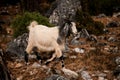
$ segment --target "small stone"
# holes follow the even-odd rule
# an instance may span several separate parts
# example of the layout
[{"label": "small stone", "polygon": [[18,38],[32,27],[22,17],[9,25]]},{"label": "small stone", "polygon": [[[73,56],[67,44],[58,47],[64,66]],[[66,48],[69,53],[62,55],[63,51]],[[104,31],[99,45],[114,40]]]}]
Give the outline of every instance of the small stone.
[{"label": "small stone", "polygon": [[110,42],[115,42],[117,40],[113,37],[111,37],[107,40]]},{"label": "small stone", "polygon": [[120,65],[120,57],[117,57],[115,60],[116,64],[119,65]]},{"label": "small stone", "polygon": [[98,80],[105,80],[104,77],[98,77]]},{"label": "small stone", "polygon": [[19,76],[16,80],[23,80],[23,76]]},{"label": "small stone", "polygon": [[28,73],[31,75],[33,75],[38,73],[38,70],[36,69],[34,69]]},{"label": "small stone", "polygon": [[81,75],[84,80],[92,80],[91,77],[87,71],[81,71]]},{"label": "small stone", "polygon": [[65,67],[63,68],[62,69],[62,70],[66,76],[69,76],[67,77],[74,79],[72,78],[77,79],[79,75],[78,74],[78,73],[69,69],[66,69]]},{"label": "small stone", "polygon": [[37,68],[41,67],[41,65],[35,62],[32,66],[33,68]]},{"label": "small stone", "polygon": [[84,53],[86,51],[84,49],[78,48],[74,48],[73,51],[75,51],[77,53]]},{"label": "small stone", "polygon": [[77,58],[77,56],[73,56],[75,55],[71,56],[68,58],[75,59]]},{"label": "small stone", "polygon": [[23,66],[23,64],[19,63],[18,62],[15,66],[15,68],[18,68]]}]

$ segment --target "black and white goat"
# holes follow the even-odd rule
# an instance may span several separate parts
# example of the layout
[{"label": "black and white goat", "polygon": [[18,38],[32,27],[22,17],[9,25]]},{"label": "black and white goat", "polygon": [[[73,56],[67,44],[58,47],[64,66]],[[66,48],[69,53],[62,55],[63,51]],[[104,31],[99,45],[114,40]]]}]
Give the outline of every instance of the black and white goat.
[{"label": "black and white goat", "polygon": [[[25,53],[25,61],[28,62],[28,54],[30,54],[34,47],[36,47],[39,53],[40,52],[44,52],[55,51],[55,53],[53,53],[52,57],[45,62],[47,63],[49,62],[56,58],[62,58],[62,51],[65,50],[65,40],[69,35],[71,33],[76,34],[77,32],[76,26],[74,22],[72,22],[68,21],[61,26],[49,27],[43,25],[39,25],[36,21],[32,21],[34,22],[31,22],[29,26],[28,25],[29,33],[28,43]],[[40,58],[37,53],[37,59],[41,59]],[[63,65],[62,65],[63,67],[65,66]]]}]

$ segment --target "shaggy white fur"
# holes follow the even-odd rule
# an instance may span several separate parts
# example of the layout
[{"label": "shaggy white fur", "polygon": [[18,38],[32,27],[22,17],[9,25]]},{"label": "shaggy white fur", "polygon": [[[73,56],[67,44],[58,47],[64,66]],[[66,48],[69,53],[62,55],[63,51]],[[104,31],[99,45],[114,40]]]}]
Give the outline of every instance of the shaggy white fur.
[{"label": "shaggy white fur", "polygon": [[[47,61],[49,62],[53,60],[55,58],[60,58],[62,56],[62,52],[65,48],[64,42],[65,43],[63,40],[62,44],[59,45],[57,41],[57,40],[59,36],[59,26],[53,27],[49,27],[42,25],[37,25],[39,24],[35,21],[33,21],[28,27],[29,31],[29,35],[28,44],[26,50],[27,53],[30,54],[33,48],[36,47],[37,47],[38,51],[40,52],[44,52],[55,51],[55,52],[52,57],[53,58],[48,59]],[[72,24],[71,28],[73,33],[77,33],[77,30],[74,22],[70,23]]]}]

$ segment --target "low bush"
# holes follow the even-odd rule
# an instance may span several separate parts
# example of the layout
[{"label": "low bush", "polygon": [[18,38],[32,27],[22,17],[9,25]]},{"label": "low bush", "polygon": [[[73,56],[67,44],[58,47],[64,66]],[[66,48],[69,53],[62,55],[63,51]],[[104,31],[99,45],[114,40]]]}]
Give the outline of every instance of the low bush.
[{"label": "low bush", "polygon": [[17,15],[13,20],[11,24],[11,26],[14,32],[13,35],[14,37],[18,37],[18,36],[23,34],[24,33],[28,32],[27,27],[30,23],[31,22],[34,20],[35,20],[40,24],[42,24],[48,26],[53,26],[53,25],[49,23],[49,19],[41,15],[40,13],[36,12],[31,12],[33,13],[27,12],[25,12],[21,15]]},{"label": "low bush", "polygon": [[76,14],[75,18],[77,22],[77,26],[78,30],[79,31],[84,28],[88,30],[87,31],[91,34],[93,34],[98,35],[103,33],[103,29],[104,27],[103,23],[96,21],[94,21],[88,13],[80,11],[79,9],[76,13]]}]

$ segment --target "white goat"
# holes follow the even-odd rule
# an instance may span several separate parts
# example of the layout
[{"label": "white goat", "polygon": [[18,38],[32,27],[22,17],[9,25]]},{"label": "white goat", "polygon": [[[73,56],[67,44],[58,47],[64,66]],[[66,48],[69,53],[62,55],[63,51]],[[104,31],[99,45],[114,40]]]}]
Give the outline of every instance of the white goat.
[{"label": "white goat", "polygon": [[42,25],[37,25],[39,24],[35,21],[34,21],[28,26],[29,32],[29,36],[28,43],[25,53],[25,61],[28,62],[28,54],[30,54],[34,47],[36,47],[39,53],[40,52],[44,52],[55,51],[55,52],[50,59],[47,60],[47,62],[49,62],[53,60],[54,58],[58,58],[62,57],[62,52],[65,48],[64,42],[65,44],[65,39],[69,34],[69,32],[71,32],[75,34],[77,33],[77,30],[74,22],[72,22],[68,21],[68,22],[59,27],[60,26],[53,27],[49,27]]}]

